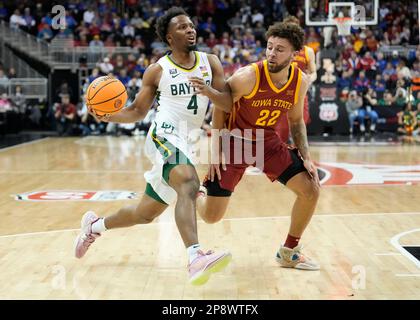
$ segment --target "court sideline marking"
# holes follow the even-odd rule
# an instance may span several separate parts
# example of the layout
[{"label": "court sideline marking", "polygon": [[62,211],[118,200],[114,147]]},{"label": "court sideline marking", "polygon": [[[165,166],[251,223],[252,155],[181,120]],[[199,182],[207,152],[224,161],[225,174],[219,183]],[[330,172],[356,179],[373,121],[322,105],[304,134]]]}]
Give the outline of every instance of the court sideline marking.
[{"label": "court sideline marking", "polygon": [[414,229],[402,232],[396,235],[390,239],[390,243],[404,256],[412,262],[420,269],[420,261],[414,256],[409,252],[400,244],[399,239],[404,236],[412,233],[419,232],[420,232],[420,228],[416,229]]},{"label": "court sideline marking", "polygon": [[[416,215],[420,216],[420,212],[394,212],[392,213],[371,213],[349,214],[318,214],[313,216],[313,218],[328,217],[352,217],[373,216],[396,215]],[[19,237],[33,236],[65,232],[72,232],[79,231],[80,227],[76,229],[67,229],[46,231],[27,233],[4,235],[0,236],[0,239]],[[252,220],[289,219],[290,217],[289,215],[287,216],[257,217],[245,218],[226,218],[221,221],[243,221]],[[175,225],[175,222],[168,222],[161,221],[149,224],[139,225],[133,227],[139,227],[152,226],[162,224],[171,224]],[[415,231],[420,231],[420,229],[416,229],[409,231],[398,234],[397,236],[401,236]],[[197,223],[206,223],[202,220],[198,220]],[[400,253],[402,251],[399,249]]]}]

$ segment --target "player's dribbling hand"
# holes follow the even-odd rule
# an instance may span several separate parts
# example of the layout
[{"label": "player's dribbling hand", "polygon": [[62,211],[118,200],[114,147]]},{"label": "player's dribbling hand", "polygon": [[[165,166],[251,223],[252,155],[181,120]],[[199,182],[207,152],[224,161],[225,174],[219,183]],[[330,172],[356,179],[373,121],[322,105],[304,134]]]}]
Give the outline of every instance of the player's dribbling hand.
[{"label": "player's dribbling hand", "polygon": [[320,185],[321,187],[320,182],[317,169],[313,162],[310,160],[304,160],[304,166],[308,172],[311,177],[320,188]]},{"label": "player's dribbling hand", "polygon": [[108,122],[110,117],[110,114],[98,115],[96,113],[90,106],[87,106],[88,112],[99,122]]}]

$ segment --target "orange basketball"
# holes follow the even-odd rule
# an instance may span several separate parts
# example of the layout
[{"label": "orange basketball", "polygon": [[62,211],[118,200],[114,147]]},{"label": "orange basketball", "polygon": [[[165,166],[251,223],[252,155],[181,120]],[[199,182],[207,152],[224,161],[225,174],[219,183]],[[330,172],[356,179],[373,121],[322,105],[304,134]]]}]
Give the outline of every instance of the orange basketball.
[{"label": "orange basketball", "polygon": [[111,76],[103,76],[95,79],[89,86],[86,93],[86,100],[87,106],[93,110],[97,115],[101,116],[107,114],[113,114],[119,112],[123,108],[127,101],[127,97],[128,97],[126,89],[123,83],[119,80]]}]

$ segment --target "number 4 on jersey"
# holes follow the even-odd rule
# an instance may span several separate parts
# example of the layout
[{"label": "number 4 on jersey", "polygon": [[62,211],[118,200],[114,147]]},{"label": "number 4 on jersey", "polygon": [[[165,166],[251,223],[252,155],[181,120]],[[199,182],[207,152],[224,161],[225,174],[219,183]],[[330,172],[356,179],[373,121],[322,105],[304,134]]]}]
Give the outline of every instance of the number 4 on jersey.
[{"label": "number 4 on jersey", "polygon": [[194,94],[191,98],[191,99],[187,107],[188,110],[194,110],[194,115],[198,114],[197,113],[198,106],[197,101],[197,96],[195,95]]}]

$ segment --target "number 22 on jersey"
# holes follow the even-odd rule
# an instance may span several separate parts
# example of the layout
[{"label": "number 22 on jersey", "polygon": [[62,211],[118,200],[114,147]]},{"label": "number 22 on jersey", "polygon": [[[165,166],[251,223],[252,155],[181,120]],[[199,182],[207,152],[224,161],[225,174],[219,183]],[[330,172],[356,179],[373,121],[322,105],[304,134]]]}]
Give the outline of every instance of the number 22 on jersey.
[{"label": "number 22 on jersey", "polygon": [[270,126],[274,125],[281,114],[281,111],[279,110],[275,110],[271,112],[269,111],[271,110],[264,109],[260,111],[259,118],[258,118],[255,124],[261,126]]}]

